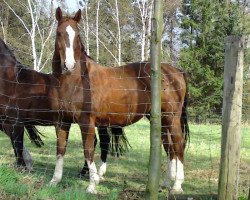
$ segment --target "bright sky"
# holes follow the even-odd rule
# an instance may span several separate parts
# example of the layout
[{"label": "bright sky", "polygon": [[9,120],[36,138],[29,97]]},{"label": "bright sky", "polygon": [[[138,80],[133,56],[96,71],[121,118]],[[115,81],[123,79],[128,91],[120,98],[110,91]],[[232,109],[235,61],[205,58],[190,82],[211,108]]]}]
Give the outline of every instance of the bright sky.
[{"label": "bright sky", "polygon": [[[70,8],[69,9],[68,12],[71,13],[77,11],[79,8],[77,4],[77,2],[80,0],[65,0],[66,7]],[[56,1],[55,3],[55,7],[58,7],[58,3]]]}]

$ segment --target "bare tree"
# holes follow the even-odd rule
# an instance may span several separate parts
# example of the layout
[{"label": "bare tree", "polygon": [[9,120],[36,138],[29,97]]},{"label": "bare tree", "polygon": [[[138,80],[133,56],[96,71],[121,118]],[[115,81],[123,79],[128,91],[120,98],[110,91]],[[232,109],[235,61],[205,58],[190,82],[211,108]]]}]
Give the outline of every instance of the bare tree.
[{"label": "bare tree", "polygon": [[116,14],[117,29],[118,31],[118,65],[121,65],[121,60],[122,62],[121,57],[121,32],[120,25],[119,14],[119,10],[117,0],[115,0]]},{"label": "bare tree", "polygon": [[[54,21],[48,25],[49,30],[48,31],[43,28],[40,27],[39,22],[41,15],[40,16],[42,7],[43,9],[42,3],[44,2],[40,1],[27,0],[27,4],[22,3],[23,7],[24,10],[25,8],[25,12],[29,13],[31,22],[31,26],[22,19],[6,0],[3,0],[4,2],[13,13],[22,25],[29,36],[31,44],[32,51],[33,65],[33,69],[37,71],[41,71],[44,67],[48,60],[48,58],[46,59],[44,63],[42,63],[42,61],[44,54],[44,50],[46,45],[51,37],[55,21]],[[37,37],[39,37],[39,41],[41,42],[38,48],[38,44],[36,42]]]},{"label": "bare tree", "polygon": [[96,60],[98,64],[99,61],[99,14],[100,4],[100,0],[97,0],[96,15],[96,35],[95,33],[96,37]]},{"label": "bare tree", "polygon": [[178,27],[178,20],[177,13],[181,6],[181,1],[179,0],[165,0],[164,9],[164,32],[163,37],[165,48],[166,46],[168,56],[172,62],[176,62],[178,59],[178,53],[175,47],[176,47],[176,44],[175,43],[178,36],[175,32],[177,27]]},{"label": "bare tree", "polygon": [[141,34],[141,60],[143,61],[149,58],[149,41],[151,30],[151,22],[150,24],[152,13],[152,0],[136,0],[136,3],[139,10],[141,23],[142,27]]},{"label": "bare tree", "polygon": [[0,5],[0,21],[2,32],[2,36],[5,43],[7,39],[7,37],[8,24],[9,16],[9,9],[3,5],[5,3],[1,2]]},{"label": "bare tree", "polygon": [[76,0],[76,2],[78,6],[78,8],[82,10],[82,13],[84,9],[84,11],[83,18],[82,16],[84,23],[83,22],[83,26],[80,26],[81,30],[82,28],[84,33],[85,47],[87,49],[85,49],[88,55],[90,54],[89,47],[89,31],[90,33],[89,28],[89,17],[88,10],[89,2],[88,0],[82,1]]}]

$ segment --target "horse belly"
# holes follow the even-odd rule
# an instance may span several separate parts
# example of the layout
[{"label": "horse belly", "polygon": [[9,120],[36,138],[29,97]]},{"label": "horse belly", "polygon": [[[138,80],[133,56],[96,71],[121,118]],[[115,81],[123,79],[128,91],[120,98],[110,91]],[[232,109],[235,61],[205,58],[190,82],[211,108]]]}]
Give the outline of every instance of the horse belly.
[{"label": "horse belly", "polygon": [[52,118],[56,115],[59,115],[56,113],[58,112],[51,109],[50,106],[47,96],[36,96],[32,97],[33,96],[26,98],[21,98],[15,102],[16,106],[16,116],[19,120],[21,122],[25,124],[32,124],[45,125],[49,125],[53,124],[54,119]]},{"label": "horse belly", "polygon": [[137,91],[133,92],[129,91],[131,92],[127,92],[115,93],[115,95],[108,96],[108,98],[102,99],[99,103],[99,108],[96,108],[96,116],[97,122],[99,125],[106,126],[114,125],[123,126],[129,125],[135,123],[148,113],[150,109],[150,95],[145,92],[141,93]]}]

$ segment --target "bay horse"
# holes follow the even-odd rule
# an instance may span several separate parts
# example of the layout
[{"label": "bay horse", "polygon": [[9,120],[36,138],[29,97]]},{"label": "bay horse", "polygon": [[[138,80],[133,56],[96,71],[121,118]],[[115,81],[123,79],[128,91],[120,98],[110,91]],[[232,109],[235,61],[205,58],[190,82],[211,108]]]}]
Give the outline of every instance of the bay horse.
[{"label": "bay horse", "polygon": [[[2,104],[0,104],[0,130],[6,134],[11,140],[11,143],[13,147],[17,160],[17,166],[19,167],[23,167],[30,171],[32,170],[32,159],[31,155],[26,147],[24,146],[23,141],[23,133],[15,136],[12,132],[12,126],[9,125],[4,122],[5,114],[5,106]],[[5,67],[10,67],[17,62],[11,51],[0,37],[0,68]],[[44,145],[44,144],[40,136],[41,134],[36,128],[36,127],[32,125],[28,125],[24,128],[23,126],[18,129],[22,129],[22,133],[25,129],[30,140],[38,147],[40,147]],[[0,97],[3,98],[2,95],[4,94],[0,94]],[[22,153],[20,153],[21,151],[22,149]]]},{"label": "bay horse", "polygon": [[[99,178],[94,160],[94,146],[95,126],[114,126],[123,127],[137,122],[145,116],[150,119],[151,102],[150,97],[150,74],[151,70],[149,62],[143,62],[133,63],[118,67],[104,67],[96,63],[86,54],[84,46],[81,41],[78,26],[81,16],[81,10],[78,10],[73,17],[63,16],[60,8],[56,9],[56,18],[58,22],[56,32],[55,49],[53,59],[54,66],[59,75],[66,73],[65,78],[69,79],[75,84],[75,88],[74,92],[82,92],[81,102],[75,110],[79,109],[84,112],[75,114],[75,120],[80,122],[85,126],[81,126],[84,150],[84,154],[90,170],[90,184],[87,189],[87,192],[96,193],[96,186],[99,182]],[[186,76],[184,72],[167,64],[161,64],[162,78],[161,106],[162,122],[162,140],[165,151],[169,155],[168,172],[164,184],[168,185],[171,179],[174,181],[172,192],[181,192],[184,179],[184,170],[183,166],[185,145],[189,137],[186,108],[187,104],[187,87]],[[61,171],[63,166],[60,161],[64,154],[59,147],[57,154],[58,160],[56,166]],[[60,137],[59,141],[64,145],[66,137]]]},{"label": "bay horse", "polygon": [[[54,125],[53,121],[48,120],[45,122],[39,122],[38,118],[34,116],[35,123],[32,122],[32,120],[27,120],[27,122],[17,123],[19,119],[17,118],[10,119],[6,114],[6,110],[10,104],[6,102],[11,100],[12,96],[15,97],[15,93],[10,93],[9,97],[5,93],[6,87],[0,87],[1,91],[0,96],[0,130],[2,131],[10,137],[16,158],[18,167],[26,167],[29,171],[32,170],[32,159],[30,153],[24,145],[23,142],[24,126],[29,138],[39,147],[43,146],[43,142],[40,137],[41,133],[38,131],[34,125],[40,124],[41,125]],[[23,65],[18,61],[16,59],[13,53],[7,46],[0,37],[0,68],[12,68],[12,70],[21,70],[24,72],[32,72],[29,68]],[[110,137],[108,132],[107,127],[98,127],[98,131],[100,139],[101,153],[101,158],[103,162],[102,166],[99,171],[100,178],[102,177],[106,171],[106,163],[103,161],[106,161],[108,151],[108,147],[110,142]],[[125,145],[125,150],[128,144],[122,130],[118,128],[114,127],[110,129],[111,135],[115,135],[115,150],[114,150],[117,154],[117,156],[122,153],[123,147],[122,145]],[[88,173],[88,167],[86,163],[80,173],[80,176],[86,176]],[[8,76],[5,80],[2,73],[2,83],[9,81]],[[122,138],[123,144],[117,144],[119,138]],[[29,79],[27,79],[25,85],[29,85],[28,84]],[[36,111],[37,115],[43,111]],[[46,94],[40,99],[46,98]],[[27,92],[27,99],[30,98]],[[95,137],[95,147],[97,140]],[[20,109],[17,105],[16,110]],[[28,89],[33,87],[27,86]],[[49,79],[53,78],[51,75]],[[18,92],[16,96],[20,95]],[[15,84],[19,84],[16,81]],[[16,86],[18,88],[22,88],[17,86]],[[39,97],[36,99],[39,100]],[[35,116],[35,113],[32,115]]]}]

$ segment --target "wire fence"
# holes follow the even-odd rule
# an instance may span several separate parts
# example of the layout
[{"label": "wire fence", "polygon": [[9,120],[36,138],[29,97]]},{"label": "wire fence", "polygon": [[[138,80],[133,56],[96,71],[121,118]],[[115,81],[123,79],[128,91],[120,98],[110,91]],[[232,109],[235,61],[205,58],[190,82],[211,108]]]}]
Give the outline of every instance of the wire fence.
[{"label": "wire fence", "polygon": [[[221,119],[217,117],[203,118],[199,116],[189,116],[191,135],[190,143],[187,146],[185,153],[185,162],[184,166],[185,172],[185,180],[183,186],[184,194],[189,195],[209,195],[216,194],[218,189],[218,185],[221,139]],[[118,196],[118,198],[123,198],[134,199],[139,198],[143,199],[147,178],[147,170],[149,154],[149,121],[145,118],[135,124],[125,128],[125,132],[132,147],[125,155],[115,158],[109,156],[108,161],[108,169],[105,177],[105,181],[100,184],[99,193],[100,198],[106,197],[111,193]],[[46,194],[38,194],[41,195],[51,195],[46,189],[46,186],[53,174],[54,168],[56,149],[56,139],[55,132],[53,127],[39,127],[46,137],[43,138],[45,145],[42,149],[35,148],[27,142],[28,138],[25,138],[25,144],[30,151],[33,158],[33,170],[32,174],[22,173],[17,182],[21,184],[26,181],[31,181],[26,185],[34,194],[38,189],[46,190]],[[76,194],[82,187],[86,187],[88,181],[83,181],[77,178],[77,176],[83,165],[84,158],[81,139],[80,131],[76,124],[71,129],[66,154],[63,180],[59,189],[67,188],[67,192],[59,195],[72,195],[71,192]],[[243,120],[242,134],[240,175],[239,190],[240,196],[247,196],[249,181],[249,146],[250,138],[249,134],[250,128],[248,122]],[[11,166],[15,161],[15,159],[9,138],[2,134],[0,135],[1,145],[1,164],[2,170]],[[162,151],[162,158],[163,158],[161,170],[162,176],[161,183],[165,177],[167,162],[167,157],[164,151]],[[160,198],[165,198],[170,191],[164,189],[160,194]],[[97,164],[100,159],[100,149],[97,148],[96,158]],[[10,167],[13,174],[20,174],[12,167]],[[248,109],[249,103],[244,104],[244,110]],[[70,91],[76,87],[69,85]],[[2,191],[6,191],[6,187],[2,187]],[[32,110],[39,113],[42,110]],[[29,87],[25,84],[26,90]],[[122,90],[127,90],[123,87]],[[23,98],[18,99],[23,101]],[[5,95],[1,93],[2,97]]]},{"label": "wire fence", "polygon": [[[82,85],[75,85],[73,81],[63,85],[57,78],[52,75],[35,72],[17,63],[13,66],[5,65],[1,66],[1,76],[0,80],[2,88],[0,94],[3,101],[1,104],[1,119],[3,123],[8,115],[9,121],[16,125],[18,122],[18,117],[23,115],[22,122],[34,122],[43,125],[50,125],[55,122],[59,125],[64,125],[63,117],[62,113],[70,112],[73,119],[65,124],[77,122],[73,118],[80,113],[91,112],[90,110],[77,110],[70,108],[66,110],[68,104],[80,103],[83,102],[82,96],[77,96],[76,91],[81,91],[80,94],[84,91],[91,91],[91,89]],[[221,140],[221,121],[220,117],[214,117],[204,118],[201,116],[189,116],[191,134],[190,141],[185,152],[185,161],[184,165],[185,173],[185,181],[183,185],[184,194],[193,196],[194,195],[213,195],[217,194],[218,186]],[[105,181],[100,183],[99,194],[100,199],[105,198],[111,193],[118,198],[128,198],[133,199],[140,198],[144,199],[144,192],[146,187],[149,152],[149,123],[147,120],[148,114],[146,114],[142,120],[135,124],[125,128],[125,132],[132,147],[129,152],[118,158],[109,157],[108,162],[108,171],[105,177]],[[12,174],[17,174],[18,184],[28,181],[25,195],[29,195],[27,191],[31,191],[33,196],[38,190],[46,190],[46,194],[38,194],[48,197],[52,194],[47,191],[46,186],[53,174],[56,150],[56,139],[53,127],[39,127],[46,137],[44,138],[45,146],[41,149],[35,149],[31,145],[27,144],[33,158],[33,174],[27,174],[23,172],[21,177],[12,166],[10,169]],[[61,195],[87,195],[83,193],[78,194],[80,188],[87,187],[88,181],[77,180],[77,175],[83,166],[84,158],[80,132],[75,124],[70,134],[65,160],[64,175],[61,185],[57,191]],[[249,181],[249,125],[247,121],[243,119],[242,135],[239,191],[239,195],[243,197],[247,196]],[[1,157],[2,177],[7,169],[14,163],[15,159],[9,139],[1,133]],[[127,115],[128,119],[127,123],[130,124],[130,117],[136,115],[141,116],[145,114],[144,112],[130,111],[133,104],[141,105],[150,104],[146,98],[143,102],[132,102],[129,104],[118,102],[113,102],[111,98],[108,102],[102,101],[107,107],[118,106],[126,107],[127,111],[123,113],[109,112],[110,118],[121,115]],[[122,73],[127,69],[124,66],[120,72],[115,67],[107,69],[114,75],[103,76],[99,71],[90,76],[73,74],[81,79],[92,78],[91,76],[101,76],[103,83],[107,80],[112,80],[131,81],[134,77]],[[65,91],[71,94],[64,99],[58,95],[54,96],[47,96],[39,89],[49,87],[53,90]],[[106,89],[111,89],[114,94],[119,91],[126,92],[145,92],[147,86],[145,83],[145,89],[127,88],[119,84]],[[165,152],[163,150],[162,155],[163,160],[161,169],[162,177],[162,183],[166,175],[167,162],[168,160]],[[59,106],[57,110],[53,110],[49,104],[41,105],[46,101],[60,102]],[[145,71],[145,76],[139,78],[145,79],[149,77],[149,73],[146,69],[145,65],[141,63],[139,71]],[[162,91],[169,93],[181,90],[181,83],[178,83],[176,91],[165,87]],[[45,113],[58,116],[55,121],[41,117]],[[165,198],[169,193],[169,189],[163,189],[160,194],[160,198]],[[246,119],[248,118],[248,113],[249,103],[245,102],[244,108]],[[91,104],[97,99],[87,99],[84,103]],[[98,159],[101,153],[97,148],[96,160],[99,166]],[[13,73],[10,79],[6,73],[12,70]],[[175,73],[164,75],[165,79],[174,75]],[[19,102],[26,102],[25,106],[19,106]],[[5,194],[7,190],[3,184],[2,190]],[[95,92],[104,88],[100,86],[96,88]],[[60,189],[67,188],[67,192],[63,193]],[[43,77],[42,81],[37,81],[39,76]],[[8,57],[13,54],[0,54]],[[11,93],[11,88],[15,87],[14,93]],[[247,100],[249,94],[247,91],[245,94]],[[177,104],[180,102],[166,102],[173,104]],[[100,110],[94,114],[103,114]],[[166,85],[172,85],[171,80]],[[86,127],[89,124],[79,124]],[[31,79],[22,79],[29,76]],[[9,84],[6,90],[2,89]],[[165,115],[174,114],[170,112]],[[26,105],[34,106],[31,108]],[[222,115],[219,112],[217,116]],[[34,103],[38,100],[38,104]]]},{"label": "wire fence", "polygon": [[[86,197],[85,189],[88,185],[88,178],[84,179],[79,178],[79,174],[84,164],[84,155],[80,130],[78,125],[73,124],[70,131],[64,163],[64,169],[62,182],[55,189],[48,186],[54,172],[56,157],[56,140],[55,128],[51,126],[39,126],[39,130],[45,135],[44,140],[45,146],[41,148],[35,148],[25,135],[25,145],[32,155],[33,169],[31,173],[15,170],[15,157],[10,140],[6,135],[0,133],[0,198],[7,199],[10,195],[15,198],[46,199],[81,199]],[[107,172],[98,187],[98,193],[96,197],[90,196],[91,198],[104,199],[144,199],[147,180],[150,145],[150,126],[147,118],[149,115],[142,112],[134,111],[130,109],[133,103],[127,104],[116,102],[103,102],[99,99],[89,99],[84,102],[91,104],[95,101],[106,103],[107,107],[115,106],[126,107],[128,111],[122,115],[145,115],[140,121],[124,128],[125,133],[131,146],[128,152],[118,157],[108,156],[107,165]],[[205,195],[213,198],[218,192],[218,182],[220,162],[221,138],[221,112],[207,117],[201,116],[189,116],[190,130],[190,141],[186,147],[184,161],[185,179],[183,185],[184,197],[201,199]],[[16,84],[29,96],[13,96],[9,94],[11,87],[4,91],[0,91],[1,99],[7,98],[6,102],[0,104],[0,108],[3,112],[0,117],[4,122],[6,110],[12,110],[9,120],[15,124],[17,120],[16,116],[21,113],[32,112],[27,108],[20,108],[15,103],[22,100],[31,103],[39,98],[41,102],[52,101],[61,103],[57,110],[51,110],[49,105],[42,107],[39,103],[37,109],[31,109],[35,115],[47,113],[51,115],[58,114],[59,118],[63,112],[71,112],[73,117],[82,112],[91,112],[87,111],[65,110],[64,104],[81,103],[84,98],[76,96],[76,91],[87,91],[91,89],[70,83],[62,85],[53,75],[41,75],[50,78],[38,83],[32,74],[30,81],[24,81],[16,77],[12,79],[0,78],[1,86],[8,84]],[[243,105],[243,114],[241,138],[241,162],[239,172],[240,176],[239,185],[239,196],[246,199],[249,191],[250,182],[249,178],[250,170],[249,163],[250,153],[250,141],[249,108],[250,102],[246,100]],[[109,32],[110,18],[106,16],[100,19],[102,34],[99,40],[102,45],[100,59],[108,66],[117,66],[117,48],[118,44],[116,32]],[[54,90],[68,91],[70,98],[65,100],[58,96],[50,97],[39,94],[39,87],[52,86]],[[134,77],[125,76],[116,72],[116,68],[110,68],[114,76],[104,76],[98,72],[93,76],[101,76],[102,81],[111,80],[131,81]],[[138,49],[129,47],[125,51],[132,50],[124,58],[124,62],[129,63],[141,56]],[[166,176],[168,158],[162,148],[161,182],[163,182]],[[54,122],[49,119],[33,117],[22,118],[26,122],[32,121],[43,125],[50,125]],[[170,190],[163,188],[159,193],[159,199],[182,198],[177,195],[169,196]],[[138,88],[127,88],[120,85],[114,85],[113,93],[120,91],[138,92]],[[101,153],[98,142],[95,154],[95,160],[99,168],[100,162]],[[89,39],[93,48],[96,38],[94,26],[90,30],[91,35]],[[126,26],[124,26],[124,41],[128,35],[134,35],[139,42],[140,36],[126,31]],[[244,91],[244,99],[250,99],[250,89]],[[86,37],[86,23],[79,26]],[[110,117],[118,117],[116,112],[109,112]],[[139,47],[130,38],[130,46]],[[7,71],[10,65],[0,64]],[[114,55],[111,50],[108,55],[104,52],[113,48]],[[145,102],[136,103],[138,105],[148,104],[145,98]],[[19,70],[17,74],[21,74],[26,70]],[[83,80],[92,76],[81,76]],[[141,30],[141,25],[138,25],[136,31]],[[13,53],[5,54],[1,54],[9,57]],[[143,79],[151,75],[147,72]],[[33,94],[29,94],[31,85]],[[165,88],[165,92],[174,92]],[[57,123],[63,125],[60,118]],[[100,110],[95,114],[103,114]],[[139,24],[141,19],[138,11]],[[170,102],[175,105],[180,102]],[[92,54],[95,59],[98,55]],[[171,81],[166,84],[171,86]],[[135,30],[129,26],[129,30]],[[142,88],[140,92],[145,92]],[[122,23],[126,24],[126,20]]]}]

